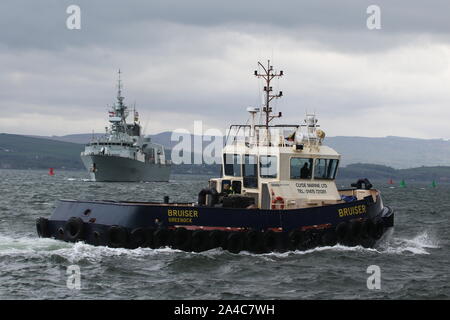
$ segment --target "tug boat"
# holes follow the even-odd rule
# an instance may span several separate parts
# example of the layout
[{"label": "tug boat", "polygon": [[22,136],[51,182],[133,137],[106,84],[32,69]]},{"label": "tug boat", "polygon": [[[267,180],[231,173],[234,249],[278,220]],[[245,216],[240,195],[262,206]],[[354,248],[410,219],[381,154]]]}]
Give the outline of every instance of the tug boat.
[{"label": "tug boat", "polygon": [[259,71],[255,71],[255,76],[265,80],[265,101],[262,108],[248,108],[251,124],[241,125],[231,125],[223,153],[223,159],[221,177],[210,179],[208,187],[200,191],[196,203],[171,203],[167,195],[161,203],[145,202],[60,200],[50,219],[41,217],[36,220],[37,233],[41,237],[50,237],[68,242],[82,241],[94,245],[129,248],[145,247],[158,248],[167,246],[182,250],[198,252],[220,247],[233,253],[237,253],[244,250],[255,253],[294,250],[305,250],[320,246],[332,246],[337,245],[373,247],[394,224],[394,211],[389,207],[383,205],[380,192],[366,179],[360,179],[348,188],[338,190],[335,181],[341,156],[333,149],[324,145],[325,133],[320,129],[315,114],[307,114],[303,123],[292,125],[270,125],[271,120],[282,117],[281,113],[273,114],[269,102],[282,96],[282,92],[272,94],[271,80],[283,76],[283,71],[275,72],[269,61],[266,66],[259,62]]}]

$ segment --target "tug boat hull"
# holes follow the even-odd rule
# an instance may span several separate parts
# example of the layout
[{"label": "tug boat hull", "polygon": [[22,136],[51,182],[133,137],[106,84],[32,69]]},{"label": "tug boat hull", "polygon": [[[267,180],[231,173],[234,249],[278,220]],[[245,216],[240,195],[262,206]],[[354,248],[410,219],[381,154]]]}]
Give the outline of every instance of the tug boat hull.
[{"label": "tug boat hull", "polygon": [[381,198],[378,194],[375,201],[372,196],[351,202],[310,208],[283,210],[244,209],[200,206],[185,204],[145,203],[125,202],[61,200],[50,219],[39,218],[37,222],[38,235],[71,242],[83,241],[89,244],[125,248],[148,247],[156,248],[166,246],[189,251],[201,251],[219,247],[234,252],[245,250],[253,252],[281,251],[303,249],[339,243],[346,245],[361,245],[371,248],[393,224],[394,215],[393,210],[382,204]]}]

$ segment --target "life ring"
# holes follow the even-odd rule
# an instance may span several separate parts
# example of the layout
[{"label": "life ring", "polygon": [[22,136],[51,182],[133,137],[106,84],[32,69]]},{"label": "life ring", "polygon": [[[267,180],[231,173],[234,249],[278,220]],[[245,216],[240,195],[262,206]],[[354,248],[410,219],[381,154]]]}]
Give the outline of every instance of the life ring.
[{"label": "life ring", "polygon": [[272,210],[283,210],[285,205],[284,199],[280,196],[278,196],[273,199],[272,200],[272,204],[271,206]]},{"label": "life ring", "polygon": [[217,248],[222,247],[220,248],[225,248],[225,234],[223,231],[217,230],[212,230],[214,231],[210,231],[208,236],[209,240],[209,247],[212,248]]},{"label": "life ring", "polygon": [[277,247],[277,234],[273,231],[269,230],[269,231],[264,232],[263,237],[263,245],[264,249],[270,252],[274,251]]},{"label": "life ring", "polygon": [[233,232],[229,234],[227,238],[227,250],[233,253],[238,253],[243,250],[244,243],[242,234],[239,232]]},{"label": "life ring", "polygon": [[249,230],[245,235],[245,248],[249,251],[255,253],[259,253],[261,250],[262,245],[263,241],[261,233],[255,230]]},{"label": "life ring", "polygon": [[64,232],[65,236],[68,241],[72,241],[74,242],[81,239],[83,237],[84,223],[82,219],[78,217],[71,217],[66,223],[64,227]]},{"label": "life ring", "polygon": [[134,248],[143,247],[146,241],[146,236],[145,232],[143,228],[136,228],[132,230],[130,234],[131,243]]},{"label": "life ring", "polygon": [[109,228],[108,233],[108,246],[115,248],[119,248],[119,247],[123,248],[126,247],[128,238],[128,233],[126,229],[122,227],[117,225],[114,225]]},{"label": "life ring", "polygon": [[177,249],[184,250],[188,250],[190,246],[191,240],[191,235],[190,231],[185,228],[181,227],[175,230],[173,234],[172,241],[172,246]]},{"label": "life ring", "polygon": [[208,250],[209,248],[208,234],[207,231],[201,230],[197,230],[192,233],[192,250],[196,252],[199,252]]},{"label": "life ring", "polygon": [[41,217],[40,217],[36,219],[36,226],[37,232],[39,237],[49,237],[48,223],[48,219]]},{"label": "life ring", "polygon": [[158,248],[166,246],[169,244],[170,236],[170,231],[167,229],[160,228],[155,231],[153,235],[153,239],[155,248]]}]

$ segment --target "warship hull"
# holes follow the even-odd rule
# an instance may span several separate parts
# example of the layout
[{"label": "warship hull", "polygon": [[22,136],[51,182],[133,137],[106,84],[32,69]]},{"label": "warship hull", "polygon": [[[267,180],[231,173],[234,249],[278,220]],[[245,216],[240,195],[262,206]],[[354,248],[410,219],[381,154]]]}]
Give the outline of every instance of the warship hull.
[{"label": "warship hull", "polygon": [[[170,165],[163,165],[150,163],[146,163],[132,159],[123,157],[106,155],[82,155],[81,158],[84,165],[89,172],[92,180],[100,182],[137,182],[146,181],[164,182],[169,181],[170,173]],[[95,170],[92,169],[95,163]]]},{"label": "warship hull", "polygon": [[308,249],[319,246],[331,246],[339,243],[350,246],[359,245],[372,248],[394,224],[394,213],[392,209],[382,204],[381,197],[377,196],[376,201],[370,196],[364,199],[340,204],[311,208],[280,210],[246,209],[200,206],[191,204],[94,201],[60,200],[57,207],[49,219],[39,218],[37,222],[37,232],[42,237],[49,237],[69,242],[82,241],[94,245],[129,248],[145,247],[156,248],[167,246],[188,251],[202,251],[219,247],[235,253],[245,250],[256,253],[279,251]]}]

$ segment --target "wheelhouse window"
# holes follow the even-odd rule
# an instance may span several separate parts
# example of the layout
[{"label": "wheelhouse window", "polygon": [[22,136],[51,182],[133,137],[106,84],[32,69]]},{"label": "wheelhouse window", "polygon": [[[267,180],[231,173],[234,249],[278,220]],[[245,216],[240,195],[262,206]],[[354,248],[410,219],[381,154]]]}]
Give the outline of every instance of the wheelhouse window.
[{"label": "wheelhouse window", "polygon": [[293,179],[311,179],[312,176],[313,160],[312,158],[299,158],[295,157],[290,159],[290,178]]},{"label": "wheelhouse window", "polygon": [[258,186],[258,179],[257,166],[258,168],[257,156],[253,155],[244,155],[243,176],[243,181],[244,187],[249,188],[257,188]]},{"label": "wheelhouse window", "polygon": [[225,175],[228,176],[240,177],[241,175],[241,159],[240,155],[236,154],[224,154],[224,167]]},{"label": "wheelhouse window", "polygon": [[321,158],[323,159],[315,159],[315,167],[314,178],[317,179],[334,179],[336,174],[337,169],[339,160],[337,159],[325,159]]},{"label": "wheelhouse window", "polygon": [[260,177],[265,178],[277,178],[277,158],[278,157],[269,155],[270,156],[261,156],[259,157],[260,167]]}]

